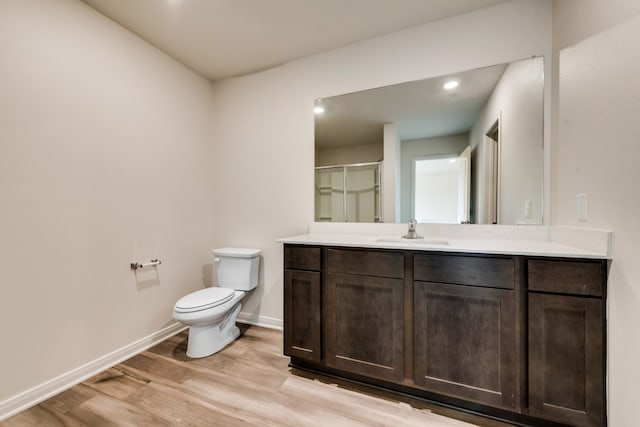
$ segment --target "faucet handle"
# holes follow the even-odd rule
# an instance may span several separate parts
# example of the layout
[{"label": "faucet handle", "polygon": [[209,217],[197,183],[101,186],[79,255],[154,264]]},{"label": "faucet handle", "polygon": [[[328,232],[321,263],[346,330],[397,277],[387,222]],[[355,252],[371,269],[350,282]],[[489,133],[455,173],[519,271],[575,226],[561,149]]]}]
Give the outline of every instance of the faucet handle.
[{"label": "faucet handle", "polygon": [[416,229],[416,227],[418,223],[416,219],[411,219],[409,222],[409,229],[406,235],[403,235],[402,238],[409,239],[422,239],[423,237],[417,234]]}]

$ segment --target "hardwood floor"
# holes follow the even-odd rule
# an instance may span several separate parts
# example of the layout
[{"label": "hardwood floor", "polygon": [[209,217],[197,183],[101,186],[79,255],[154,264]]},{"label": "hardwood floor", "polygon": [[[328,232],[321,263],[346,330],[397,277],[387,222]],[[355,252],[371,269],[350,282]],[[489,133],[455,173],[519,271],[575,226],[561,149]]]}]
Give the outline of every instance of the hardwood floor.
[{"label": "hardwood floor", "polygon": [[256,327],[243,326],[243,335],[220,353],[201,359],[189,359],[186,355],[187,333],[181,333],[136,356],[21,413],[0,423],[1,427],[30,426],[264,426],[406,426],[461,427],[474,425],[485,426],[507,426],[502,423],[454,411],[378,390],[288,368],[288,357],[282,356],[282,332]]}]

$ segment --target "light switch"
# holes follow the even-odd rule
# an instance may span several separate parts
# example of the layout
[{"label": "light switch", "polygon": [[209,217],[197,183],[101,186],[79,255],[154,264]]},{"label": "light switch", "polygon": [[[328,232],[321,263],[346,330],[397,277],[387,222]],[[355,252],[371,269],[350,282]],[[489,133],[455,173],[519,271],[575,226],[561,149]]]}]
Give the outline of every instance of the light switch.
[{"label": "light switch", "polygon": [[587,195],[583,193],[579,194],[577,194],[576,199],[576,209],[578,220],[582,221],[586,221],[587,219]]}]

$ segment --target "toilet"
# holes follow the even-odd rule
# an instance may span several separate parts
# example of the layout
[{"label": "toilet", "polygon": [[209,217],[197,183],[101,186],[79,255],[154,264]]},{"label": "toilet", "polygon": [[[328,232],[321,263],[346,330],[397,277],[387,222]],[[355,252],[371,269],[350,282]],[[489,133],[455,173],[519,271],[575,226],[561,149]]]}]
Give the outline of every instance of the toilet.
[{"label": "toilet", "polygon": [[232,248],[213,249],[213,260],[216,265],[217,287],[211,287],[196,291],[183,297],[176,302],[173,309],[173,316],[175,320],[189,326],[187,356],[194,358],[199,358],[214,354],[236,339],[239,335],[239,329],[236,325],[236,318],[241,309],[241,300],[248,292],[257,286],[260,260],[259,255],[260,249]]}]

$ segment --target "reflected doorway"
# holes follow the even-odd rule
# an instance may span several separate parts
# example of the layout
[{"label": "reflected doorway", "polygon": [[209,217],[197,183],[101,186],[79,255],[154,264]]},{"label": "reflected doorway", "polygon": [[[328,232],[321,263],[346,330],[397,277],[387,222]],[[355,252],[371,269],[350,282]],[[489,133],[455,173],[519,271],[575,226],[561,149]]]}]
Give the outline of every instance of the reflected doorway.
[{"label": "reflected doorway", "polygon": [[413,217],[420,223],[468,223],[470,207],[470,147],[466,147],[464,151],[458,156],[420,157],[413,160],[413,192],[412,205]]},{"label": "reflected doorway", "polygon": [[476,222],[480,224],[498,224],[500,221],[500,160],[500,119],[498,118],[488,129],[485,133],[480,148],[480,156],[478,160],[478,168],[479,178],[477,192],[477,215]]}]

